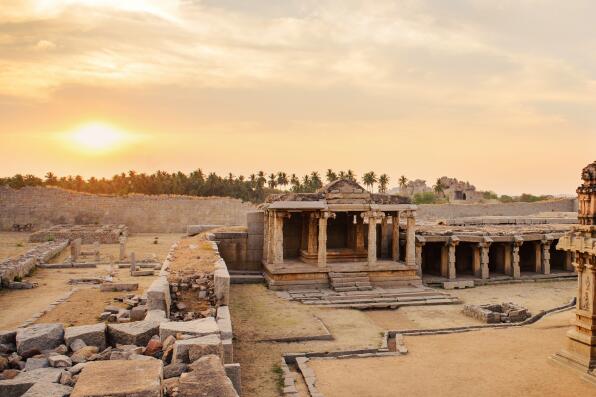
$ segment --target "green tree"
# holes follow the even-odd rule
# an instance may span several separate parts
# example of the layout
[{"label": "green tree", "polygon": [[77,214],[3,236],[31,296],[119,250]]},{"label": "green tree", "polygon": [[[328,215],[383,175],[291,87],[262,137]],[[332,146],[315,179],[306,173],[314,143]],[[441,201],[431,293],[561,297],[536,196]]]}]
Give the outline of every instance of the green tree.
[{"label": "green tree", "polygon": [[369,171],[363,175],[362,181],[369,189],[369,191],[372,191],[374,184],[378,182],[378,179],[374,171]]},{"label": "green tree", "polygon": [[328,169],[326,175],[326,179],[328,183],[330,183],[338,179],[338,177],[336,173],[331,169]]},{"label": "green tree", "polygon": [[402,175],[399,179],[399,185],[401,188],[405,188],[408,182],[408,179],[404,176],[406,175]]},{"label": "green tree", "polygon": [[386,193],[390,178],[389,177],[387,174],[384,174],[380,175],[378,180],[379,184],[379,189],[378,187],[379,193]]}]

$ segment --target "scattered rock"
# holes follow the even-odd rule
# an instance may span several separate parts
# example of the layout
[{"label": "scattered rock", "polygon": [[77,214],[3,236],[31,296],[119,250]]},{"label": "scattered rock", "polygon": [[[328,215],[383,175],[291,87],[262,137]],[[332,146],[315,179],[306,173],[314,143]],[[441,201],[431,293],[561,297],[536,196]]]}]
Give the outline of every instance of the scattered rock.
[{"label": "scattered rock", "polygon": [[172,362],[176,363],[180,362],[189,363],[193,362],[206,355],[215,355],[223,359],[223,348],[219,335],[209,335],[201,337],[182,340],[177,340],[174,347]]},{"label": "scattered rock", "polygon": [[68,397],[72,391],[72,387],[56,383],[36,383],[21,397]]},{"label": "scattered rock", "polygon": [[82,370],[88,363],[87,362],[83,363],[78,363],[67,370],[73,375],[75,375],[82,371]]},{"label": "scattered rock", "polygon": [[43,383],[57,383],[63,370],[56,368],[41,368],[27,372],[22,372],[12,379],[0,381],[0,396],[5,397],[20,397],[36,383],[40,382]]},{"label": "scattered rock", "polygon": [[0,372],[4,371],[9,366],[9,362],[8,358],[1,356],[0,357]]},{"label": "scattered rock", "polygon": [[162,344],[158,337],[157,340],[154,336],[148,343],[143,354],[147,355],[148,356],[152,356],[156,353],[162,350],[163,345]]},{"label": "scattered rock", "polygon": [[106,349],[106,327],[105,323],[98,323],[98,324],[69,327],[65,329],[65,336],[64,336],[67,347],[75,340],[81,340],[88,346],[96,346],[100,350]]},{"label": "scattered rock", "polygon": [[185,322],[165,322],[161,324],[159,331],[161,340],[164,341],[168,336],[178,334],[176,333],[181,333],[198,337],[198,336],[202,336],[219,333],[219,329],[215,320],[213,317],[212,317]]},{"label": "scattered rock", "polygon": [[45,368],[49,366],[48,358],[41,356],[43,357],[32,357],[28,359],[27,358],[26,364],[24,370],[26,371],[30,371],[41,368]]},{"label": "scattered rock", "polygon": [[72,366],[72,362],[70,358],[68,356],[62,355],[53,355],[55,356],[50,356],[48,357],[48,361],[50,366],[56,368],[64,368]]},{"label": "scattered rock", "polygon": [[231,381],[227,376],[220,358],[214,355],[210,355],[201,358],[188,366],[192,371],[181,374],[180,378],[179,397],[196,397],[207,396],[230,397],[239,397]]},{"label": "scattered rock", "polygon": [[122,344],[132,344],[141,346],[145,346],[153,336],[159,334],[159,323],[150,321],[140,321],[121,324],[112,324],[108,325],[108,334],[109,340],[111,345]]},{"label": "scattered rock", "polygon": [[5,369],[2,373],[4,379],[12,379],[17,376],[20,372],[19,370],[13,369]]},{"label": "scattered rock", "polygon": [[71,351],[75,352],[81,349],[82,348],[87,346],[87,344],[81,339],[75,339],[71,341],[70,340],[69,345]]},{"label": "scattered rock", "polygon": [[163,368],[163,375],[164,379],[174,378],[175,377],[179,377],[182,373],[187,371],[188,366],[184,363],[175,363],[168,365]]},{"label": "scattered rock", "polygon": [[16,331],[0,331],[0,344],[16,344]]},{"label": "scattered rock", "polygon": [[96,354],[98,352],[98,348],[95,346],[85,346],[80,349],[71,355],[71,359],[73,363],[82,363],[88,361],[92,355]]}]

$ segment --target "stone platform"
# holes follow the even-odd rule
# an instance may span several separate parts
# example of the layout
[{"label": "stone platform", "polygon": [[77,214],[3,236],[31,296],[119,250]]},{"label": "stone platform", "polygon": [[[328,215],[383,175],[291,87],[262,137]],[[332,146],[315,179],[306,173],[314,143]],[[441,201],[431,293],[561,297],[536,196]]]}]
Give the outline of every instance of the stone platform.
[{"label": "stone platform", "polygon": [[371,285],[375,287],[385,287],[389,288],[418,286],[422,285],[421,279],[417,274],[415,266],[408,266],[404,263],[387,260],[380,260],[371,265],[366,262],[327,263],[325,267],[305,263],[299,260],[287,260],[282,264],[263,264],[263,274],[270,289],[279,290],[329,288],[331,284],[330,274],[342,273],[345,277],[354,272],[355,277],[368,277]]},{"label": "stone platform", "polygon": [[456,304],[460,303],[459,299],[446,293],[423,287],[412,287],[408,288],[375,288],[369,291],[360,291],[338,292],[328,289],[312,289],[292,290],[285,292],[279,292],[280,296],[292,300],[298,301],[304,304],[322,306],[336,308],[345,308],[362,310],[377,309],[396,309],[400,307],[413,306],[433,305]]}]

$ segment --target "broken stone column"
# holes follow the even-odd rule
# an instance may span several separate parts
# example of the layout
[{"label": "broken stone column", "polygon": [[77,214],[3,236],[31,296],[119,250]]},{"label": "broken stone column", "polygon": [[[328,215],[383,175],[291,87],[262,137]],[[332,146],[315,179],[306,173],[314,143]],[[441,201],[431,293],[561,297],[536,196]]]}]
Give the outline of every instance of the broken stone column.
[{"label": "broken stone column", "polygon": [[125,236],[123,236],[119,238],[119,261],[121,261],[121,262],[126,260],[126,249],[127,237]]},{"label": "broken stone column", "polygon": [[459,243],[459,238],[455,236],[451,236],[447,242],[448,246],[448,251],[447,255],[448,263],[448,273],[447,277],[451,280],[456,279],[456,252],[455,254],[456,247]]},{"label": "broken stone column", "polygon": [[482,279],[487,279],[490,277],[489,270],[489,252],[490,246],[493,240],[488,237],[484,237],[483,242],[479,244],[480,249],[481,273],[480,275]]},{"label": "broken stone column", "polygon": [[93,245],[94,247],[94,252],[95,260],[96,262],[100,262],[100,245],[99,241],[95,241]]},{"label": "broken stone column", "polygon": [[514,236],[514,240],[512,250],[512,272],[511,276],[515,279],[519,279],[521,275],[520,264],[519,250],[524,241],[521,236]]},{"label": "broken stone column", "polygon": [[130,255],[130,270],[131,274],[137,270],[136,263],[136,259],[135,252],[131,252]]}]

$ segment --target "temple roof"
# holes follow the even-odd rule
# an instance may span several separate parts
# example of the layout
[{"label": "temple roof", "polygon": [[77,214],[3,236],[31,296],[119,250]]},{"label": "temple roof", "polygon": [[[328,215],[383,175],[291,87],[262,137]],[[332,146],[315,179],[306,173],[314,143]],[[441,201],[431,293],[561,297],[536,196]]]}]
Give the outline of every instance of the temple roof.
[{"label": "temple roof", "polygon": [[333,181],[319,189],[317,192],[322,193],[364,193],[367,191],[355,181],[350,179],[339,179],[334,181]]}]

